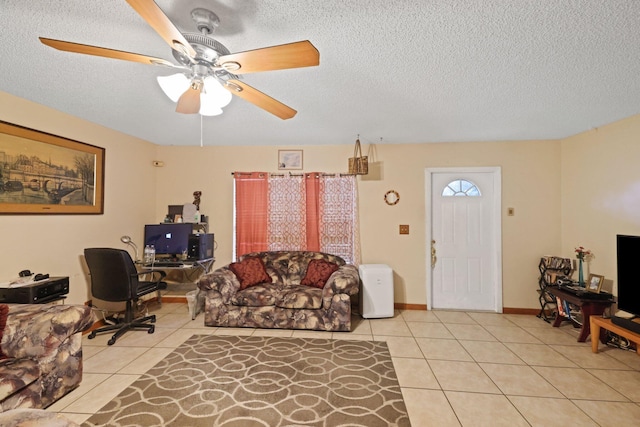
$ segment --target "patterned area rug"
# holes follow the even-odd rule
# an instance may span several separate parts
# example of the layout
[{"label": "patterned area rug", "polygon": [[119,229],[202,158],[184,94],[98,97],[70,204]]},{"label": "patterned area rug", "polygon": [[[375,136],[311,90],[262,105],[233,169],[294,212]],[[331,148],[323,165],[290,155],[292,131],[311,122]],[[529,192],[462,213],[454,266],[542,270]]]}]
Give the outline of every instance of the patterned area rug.
[{"label": "patterned area rug", "polygon": [[206,335],[194,335],[95,414],[83,426],[210,426],[239,427],[309,426],[411,426],[386,342],[264,337],[233,337]]}]

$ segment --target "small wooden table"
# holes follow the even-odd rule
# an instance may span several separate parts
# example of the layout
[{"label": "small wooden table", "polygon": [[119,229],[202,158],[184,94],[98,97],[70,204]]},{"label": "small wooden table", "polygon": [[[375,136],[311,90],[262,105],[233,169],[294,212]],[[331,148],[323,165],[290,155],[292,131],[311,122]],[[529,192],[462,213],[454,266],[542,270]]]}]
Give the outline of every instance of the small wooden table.
[{"label": "small wooden table", "polygon": [[636,351],[639,356],[640,354],[640,334],[638,334],[629,330],[614,324],[610,318],[604,318],[596,316],[592,316],[590,319],[590,328],[592,332],[591,337],[592,353],[598,353],[598,341],[600,338],[600,329],[602,328],[628,339],[636,344]]},{"label": "small wooden table", "polygon": [[[585,342],[591,332],[590,319],[593,316],[601,316],[604,312],[604,310],[610,307],[614,301],[610,299],[595,299],[580,297],[574,294],[558,288],[548,287],[547,291],[558,298],[579,307],[583,318],[580,333],[577,340],[579,342]],[[563,316],[562,316],[558,313],[552,327],[559,327],[562,321],[572,320]]]}]

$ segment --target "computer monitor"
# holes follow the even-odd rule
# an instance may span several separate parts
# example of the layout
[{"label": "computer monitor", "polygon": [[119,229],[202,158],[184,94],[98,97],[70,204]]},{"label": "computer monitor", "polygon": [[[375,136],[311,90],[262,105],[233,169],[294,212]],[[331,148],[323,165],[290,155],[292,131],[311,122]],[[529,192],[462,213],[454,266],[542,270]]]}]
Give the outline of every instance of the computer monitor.
[{"label": "computer monitor", "polygon": [[161,224],[151,224],[145,225],[144,240],[144,245],[153,245],[155,248],[155,253],[160,254],[179,255],[187,252],[189,245],[189,237],[192,233],[192,224],[186,223],[165,223]]},{"label": "computer monitor", "polygon": [[640,255],[640,236],[624,235],[616,235],[617,247],[617,301],[618,309],[625,311],[636,316],[640,316],[640,283],[636,266],[636,261]]}]

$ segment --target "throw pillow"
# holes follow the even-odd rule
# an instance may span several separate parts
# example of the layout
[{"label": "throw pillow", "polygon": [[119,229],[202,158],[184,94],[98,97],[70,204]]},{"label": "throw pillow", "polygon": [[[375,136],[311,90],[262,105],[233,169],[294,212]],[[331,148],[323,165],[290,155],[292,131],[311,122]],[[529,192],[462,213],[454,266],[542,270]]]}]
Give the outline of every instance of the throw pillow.
[{"label": "throw pillow", "polygon": [[[2,341],[3,333],[6,326],[6,323],[9,311],[9,306],[5,304],[0,304],[0,344]],[[6,357],[2,351],[1,346],[0,348],[0,359],[2,359]]]},{"label": "throw pillow", "polygon": [[230,270],[234,273],[240,282],[240,290],[263,283],[272,283],[272,279],[267,273],[263,261],[257,257],[248,257],[239,262],[231,263],[229,266]]},{"label": "throw pillow", "polygon": [[301,281],[301,285],[311,286],[322,289],[331,275],[340,267],[334,263],[319,259],[312,259],[309,263],[305,276]]}]

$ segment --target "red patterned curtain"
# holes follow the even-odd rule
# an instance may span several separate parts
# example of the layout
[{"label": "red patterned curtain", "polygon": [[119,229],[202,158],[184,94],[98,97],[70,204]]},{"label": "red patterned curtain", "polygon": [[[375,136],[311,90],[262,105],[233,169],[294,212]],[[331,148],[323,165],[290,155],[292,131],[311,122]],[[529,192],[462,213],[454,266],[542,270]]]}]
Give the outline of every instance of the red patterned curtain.
[{"label": "red patterned curtain", "polygon": [[312,251],[320,251],[320,231],[319,227],[320,213],[320,203],[319,199],[320,189],[320,179],[321,173],[314,172],[305,175],[306,213],[306,222],[307,226],[306,230],[307,250]]},{"label": "red patterned curtain", "polygon": [[272,175],[262,172],[235,173],[236,221],[236,257],[249,252],[269,250],[305,250],[326,252],[340,256],[350,263],[356,265],[360,264],[360,246],[357,201],[357,184],[355,176],[326,175],[318,172],[290,176]]},{"label": "red patterned curtain", "polygon": [[235,224],[236,256],[252,252],[268,250],[267,237],[267,223],[269,203],[268,196],[268,174],[259,172],[246,173],[234,172],[235,186]]}]

